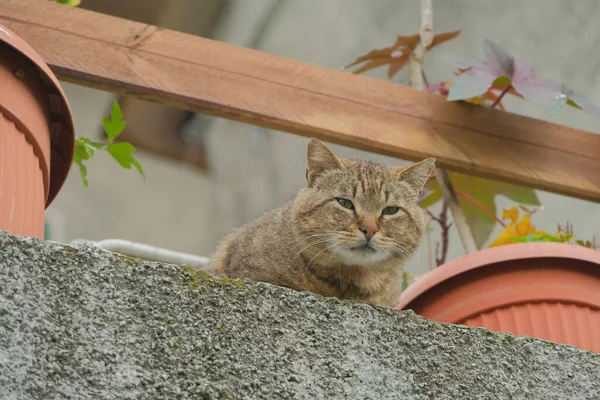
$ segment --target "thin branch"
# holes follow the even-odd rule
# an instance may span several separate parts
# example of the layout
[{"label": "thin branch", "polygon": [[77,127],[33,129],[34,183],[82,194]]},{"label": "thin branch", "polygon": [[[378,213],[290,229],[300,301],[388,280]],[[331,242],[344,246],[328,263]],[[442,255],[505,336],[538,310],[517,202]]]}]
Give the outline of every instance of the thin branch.
[{"label": "thin branch", "polygon": [[436,168],[436,177],[444,195],[444,197],[448,202],[449,207],[452,212],[453,220],[459,233],[465,253],[471,253],[477,251],[476,245],[465,215],[461,207],[448,174],[447,171]]},{"label": "thin branch", "polygon": [[[427,250],[428,258],[428,269],[429,271],[433,270],[432,259],[432,248],[431,233],[431,229],[428,229],[426,234],[427,236],[427,242],[428,252]],[[434,219],[430,219],[427,223],[425,227],[430,228],[430,225],[433,220]]]},{"label": "thin branch", "polygon": [[436,221],[436,222],[441,223],[441,222],[440,218],[435,216],[429,209],[425,208],[423,208],[426,213],[427,213],[431,220]]},{"label": "thin branch", "polygon": [[430,88],[430,85],[425,73],[424,68],[424,66],[422,66],[422,75],[423,81],[425,85],[425,88],[428,89]]},{"label": "thin branch", "polygon": [[442,246],[440,258],[436,258],[437,265],[440,266],[445,262],[447,255],[449,244],[449,238],[450,224],[447,223],[448,203],[444,198],[441,214],[440,212],[440,224],[442,227]]},{"label": "thin branch", "polygon": [[505,227],[506,225],[501,219],[496,216],[493,212],[480,202],[470,195],[457,189],[454,189],[457,196],[462,198],[468,201],[480,209],[497,222],[502,226]]},{"label": "thin branch", "polygon": [[501,101],[504,96],[509,92],[512,87],[512,85],[508,85],[502,92],[499,96],[494,102],[491,106],[492,109],[496,107]]},{"label": "thin branch", "polygon": [[[441,227],[441,239],[442,243],[441,252],[440,251],[440,243],[436,242],[435,256],[436,266],[440,266],[445,262],[447,255],[449,244],[449,234],[452,223],[448,223],[448,209],[449,209],[447,200],[444,197],[442,204],[442,209],[439,216],[435,216],[428,208],[423,208],[430,218],[426,224],[427,228],[432,222],[436,222]],[[429,231],[428,234],[428,258],[430,269],[431,271],[431,239]]]},{"label": "thin branch", "polygon": [[[423,68],[425,52],[432,43],[434,38],[433,21],[433,13],[432,0],[421,0],[421,25],[419,33],[420,40],[411,56],[410,61],[411,70],[410,71],[409,82],[410,86],[419,90],[425,90],[425,81]],[[452,212],[452,216],[466,253],[470,253],[477,250],[476,245],[465,215],[459,203],[449,178],[449,173],[436,167],[436,175],[448,206]]]}]

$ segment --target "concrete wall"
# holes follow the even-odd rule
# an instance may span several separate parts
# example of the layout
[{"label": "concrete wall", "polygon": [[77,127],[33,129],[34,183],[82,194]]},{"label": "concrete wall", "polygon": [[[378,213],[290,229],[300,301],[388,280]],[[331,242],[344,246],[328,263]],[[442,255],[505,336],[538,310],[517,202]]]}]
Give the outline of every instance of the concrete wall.
[{"label": "concrete wall", "polygon": [[[48,213],[55,223],[53,231],[56,240],[70,240],[75,238],[100,239],[117,237],[204,255],[212,253],[218,239],[233,228],[290,198],[304,183],[304,155],[306,139],[245,124],[210,118],[208,128],[204,124],[206,116],[195,121],[208,151],[210,172],[206,173],[148,154],[139,154],[149,178],[145,184],[134,172],[124,172],[105,155],[90,162],[90,188],[83,188],[75,169]],[[530,0],[526,2],[515,0],[446,0],[434,1],[435,31],[440,32],[463,29],[458,39],[435,51],[482,58],[482,42],[487,35],[510,51],[533,62],[539,75],[565,82],[600,105],[600,54],[594,51],[598,30],[596,20],[600,10],[597,0]],[[338,68],[370,49],[390,45],[397,34],[412,34],[419,29],[419,2],[412,0],[280,0],[232,1],[214,35],[217,39],[318,65]],[[553,231],[558,223],[568,219],[582,238],[600,237],[600,207],[593,203],[540,192],[544,209],[536,214],[535,220],[540,228]],[[74,109],[78,135],[95,136],[111,95],[65,84]],[[565,110],[558,119],[546,115],[531,105],[515,100],[506,102],[510,111],[596,132],[600,121],[575,110]],[[432,57],[426,59],[426,69],[431,81],[452,77],[450,70]],[[428,269],[427,247],[423,246],[409,266],[412,271],[422,273]],[[401,161],[334,146],[344,156],[353,155],[394,164]],[[458,238],[452,234],[449,258],[460,256],[463,252]],[[507,199],[499,198],[499,209],[510,204]],[[384,79],[384,69],[369,74]],[[406,82],[406,73],[400,73],[397,81]]]},{"label": "concrete wall", "polygon": [[0,231],[0,342],[0,400],[33,399],[363,399],[379,400],[392,399],[422,400],[431,399],[600,399],[600,355],[567,346],[448,324],[434,323],[412,313],[378,308],[355,302],[343,302],[265,284],[235,281],[230,283],[176,266],[140,262],[89,247],[72,248],[38,240],[16,238]]}]

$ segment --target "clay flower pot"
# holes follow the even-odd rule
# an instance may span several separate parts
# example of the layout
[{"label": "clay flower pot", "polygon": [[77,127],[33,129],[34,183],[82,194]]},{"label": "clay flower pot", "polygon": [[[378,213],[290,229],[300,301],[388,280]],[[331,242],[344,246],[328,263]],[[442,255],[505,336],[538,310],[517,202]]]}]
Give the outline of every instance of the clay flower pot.
[{"label": "clay flower pot", "polygon": [[0,25],[0,229],[22,236],[33,236],[42,238],[44,234],[44,211],[58,193],[67,176],[72,161],[74,149],[74,126],[71,113],[64,93],[57,79],[39,55],[20,38],[12,32]]},{"label": "clay flower pot", "polygon": [[506,245],[482,250],[451,261],[426,274],[406,289],[400,297],[397,309],[412,309],[418,314],[432,320],[475,327],[484,327],[493,331],[507,332],[521,336],[528,336],[576,346],[583,349],[600,353],[600,252],[580,246],[559,243],[536,242]]}]

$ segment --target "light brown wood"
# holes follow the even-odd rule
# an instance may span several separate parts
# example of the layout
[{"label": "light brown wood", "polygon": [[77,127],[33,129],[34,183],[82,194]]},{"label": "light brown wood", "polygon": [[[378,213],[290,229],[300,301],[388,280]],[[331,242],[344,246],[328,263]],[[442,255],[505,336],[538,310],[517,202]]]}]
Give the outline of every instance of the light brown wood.
[{"label": "light brown wood", "polygon": [[78,9],[38,0],[0,0],[0,23],[17,33],[40,53],[60,78],[83,85],[155,101],[164,104],[254,124],[410,160],[434,156],[440,166],[457,171],[519,184],[589,200],[600,201],[600,135],[590,133],[508,113],[467,104],[451,103],[440,97],[392,83],[307,64],[248,49]]},{"label": "light brown wood", "polygon": [[[184,141],[180,136],[180,130],[184,121],[193,113],[189,111],[165,106],[123,95],[117,98],[124,115],[127,116],[127,127],[118,140],[130,142],[137,148],[206,170],[207,164],[203,148]],[[123,18],[195,35],[208,36],[218,18],[220,10],[225,4],[220,0],[128,0],[85,0],[80,4],[79,8]],[[97,128],[105,136],[100,123]]]}]

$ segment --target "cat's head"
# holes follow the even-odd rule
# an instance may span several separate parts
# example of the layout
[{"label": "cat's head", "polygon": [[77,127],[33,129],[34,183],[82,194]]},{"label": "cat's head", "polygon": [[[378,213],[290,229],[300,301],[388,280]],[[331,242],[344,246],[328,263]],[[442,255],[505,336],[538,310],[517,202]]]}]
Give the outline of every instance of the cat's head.
[{"label": "cat's head", "polygon": [[421,192],[430,174],[435,169],[435,159],[429,158],[407,167],[392,167],[369,162],[339,159],[329,148],[316,139],[309,139],[307,154],[308,167],[306,172],[307,186],[298,193],[293,208],[294,228],[302,243],[302,248],[306,257],[323,259],[329,262],[366,267],[372,266],[391,258],[405,259],[412,255],[420,243],[425,229],[423,214],[417,202]]}]

